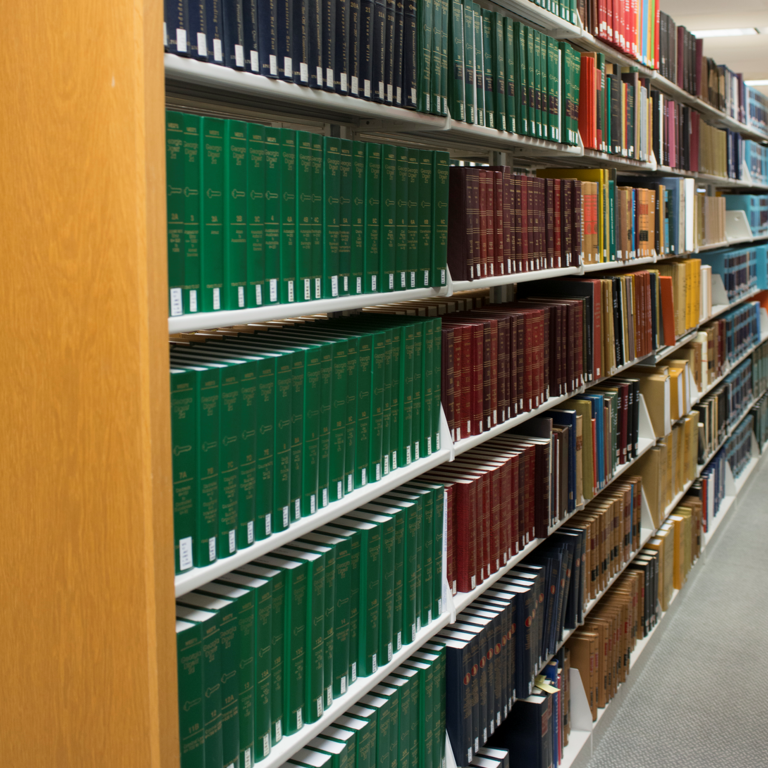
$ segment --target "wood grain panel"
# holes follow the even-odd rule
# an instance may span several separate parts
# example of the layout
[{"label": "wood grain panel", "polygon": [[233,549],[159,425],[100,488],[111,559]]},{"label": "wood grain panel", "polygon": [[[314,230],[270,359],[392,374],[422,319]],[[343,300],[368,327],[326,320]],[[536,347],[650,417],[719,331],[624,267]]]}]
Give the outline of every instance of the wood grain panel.
[{"label": "wood grain panel", "polygon": [[61,768],[173,768],[179,764],[173,608],[173,561],[167,344],[162,6],[159,0],[38,0],[33,3],[3,3],[4,44],[0,48],[4,84],[0,120],[0,210],[2,225],[0,268],[0,393],[3,481],[0,486],[4,550],[0,558],[3,694],[0,706],[0,763],[10,767],[51,764]]}]

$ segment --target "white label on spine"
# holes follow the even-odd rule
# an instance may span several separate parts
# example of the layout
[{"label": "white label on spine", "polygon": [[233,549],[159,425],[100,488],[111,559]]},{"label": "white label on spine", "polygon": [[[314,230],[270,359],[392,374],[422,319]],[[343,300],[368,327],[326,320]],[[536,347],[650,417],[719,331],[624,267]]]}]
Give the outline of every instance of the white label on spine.
[{"label": "white label on spine", "polygon": [[372,274],[371,279],[371,287],[374,292],[377,290],[377,276]]},{"label": "white label on spine", "polygon": [[271,527],[271,515],[267,515],[265,518],[265,528],[266,536],[270,536],[272,532]]},{"label": "white label on spine", "polygon": [[358,77],[353,75],[350,79],[351,79],[351,92],[355,94],[357,94],[359,90],[359,82]]},{"label": "white label on spine", "polygon": [[385,90],[384,83],[383,81],[379,81],[378,86],[378,93],[379,99],[383,101],[385,98]]},{"label": "white label on spine", "polygon": [[414,105],[417,101],[417,92],[415,88],[411,88],[411,101]]},{"label": "white label on spine", "polygon": [[331,289],[332,297],[338,297],[338,276],[331,276]]},{"label": "white label on spine", "polygon": [[357,679],[357,662],[353,662],[351,665],[350,669],[351,675],[351,682],[354,683]]},{"label": "white label on spine", "polygon": [[300,499],[299,501],[298,498],[295,502],[295,520],[299,520],[301,517]]},{"label": "white label on spine", "polygon": [[193,567],[192,548],[192,537],[187,537],[179,540],[179,566],[181,571],[185,571]]},{"label": "white label on spine", "polygon": [[257,306],[261,306],[263,301],[262,290],[262,285],[255,285],[256,303]]},{"label": "white label on spine", "polygon": [[322,296],[321,282],[321,278],[315,278],[315,298],[319,300]]},{"label": "white label on spine", "polygon": [[223,56],[222,43],[221,39],[214,38],[213,41],[214,61],[219,62],[223,62]]},{"label": "white label on spine", "polygon": [[305,83],[308,82],[309,75],[308,72],[308,65],[304,62],[300,62],[299,69],[300,67],[300,77],[301,81]]},{"label": "white label on spine", "polygon": [[418,441],[415,444],[415,460],[418,461],[420,457],[420,445]]},{"label": "white label on spine", "polygon": [[419,617],[417,617],[416,622],[416,631],[418,632],[420,631],[422,626],[421,623],[421,618]]},{"label": "white label on spine", "polygon": [[394,290],[394,275],[395,274],[391,273],[388,275],[389,281],[389,288],[390,290]]},{"label": "white label on spine", "polygon": [[440,445],[440,436],[439,432],[438,432],[435,437],[435,441],[436,451],[439,451],[441,446]]},{"label": "white label on spine", "polygon": [[343,485],[343,481],[337,481],[337,498],[340,499],[343,497],[344,493]]},{"label": "white label on spine", "polygon": [[363,486],[367,485],[367,468],[362,468],[361,471],[361,486]]},{"label": "white label on spine", "polygon": [[376,463],[375,472],[376,481],[379,481],[381,478],[381,465],[380,463]]},{"label": "white label on spine", "polygon": [[252,71],[256,73],[260,72],[259,59],[258,51],[252,50],[250,52],[250,66]]},{"label": "white label on spine", "polygon": [[296,712],[296,725],[297,729],[301,729],[303,727],[303,723],[302,710],[300,707]]},{"label": "white label on spine", "polygon": [[323,701],[322,697],[318,697],[316,701],[316,711],[317,717],[321,717],[323,713]]},{"label": "white label on spine", "polygon": [[373,654],[371,658],[372,666],[372,674],[375,674],[378,670],[378,663],[376,654]]},{"label": "white label on spine", "polygon": [[209,539],[209,562],[213,562],[216,561],[216,540],[214,536]]},{"label": "white label on spine", "polygon": [[310,515],[314,515],[317,510],[317,499],[315,494],[311,494],[310,497]]},{"label": "white label on spine", "polygon": [[304,300],[307,301],[311,300],[311,279],[306,279],[302,282],[304,282]]},{"label": "white label on spine", "polygon": [[393,652],[393,647],[391,641],[387,646],[387,656],[388,662],[392,660]]},{"label": "white label on spine", "polygon": [[347,493],[351,493],[354,489],[354,483],[353,474],[350,473],[347,477]]},{"label": "white label on spine", "polygon": [[176,46],[178,51],[185,53],[187,52],[187,34],[185,29],[181,28],[177,28],[176,33]]},{"label": "white label on spine", "polygon": [[287,285],[288,293],[288,302],[295,302],[295,293],[294,284],[293,280],[289,280]]},{"label": "white label on spine", "polygon": [[265,756],[269,755],[271,750],[270,737],[270,733],[264,735],[262,740],[263,742],[263,752]]},{"label": "white label on spine", "polygon": [[285,505],[282,509],[282,520],[284,528],[288,527],[290,523],[289,516],[289,507]]},{"label": "white label on spine", "polygon": [[401,650],[402,646],[402,632],[398,630],[396,638],[396,647],[397,651]]},{"label": "white label on spine", "polygon": [[326,706],[329,707],[332,705],[333,697],[333,691],[332,686],[329,686],[326,690],[326,699],[327,703]]},{"label": "white label on spine", "polygon": [[[246,748],[244,752],[244,768],[251,768],[252,765],[251,750],[250,748]],[[268,737],[267,739],[267,745],[268,743]]]},{"label": "white label on spine", "polygon": [[207,45],[206,34],[202,32],[197,32],[197,40],[198,56],[207,56]]},{"label": "white label on spine", "polygon": [[218,310],[221,308],[220,303],[220,288],[213,288],[213,309]]},{"label": "white label on spine", "polygon": [[318,66],[316,68],[316,73],[317,83],[319,87],[323,87],[323,72],[322,67]]},{"label": "white label on spine", "polygon": [[282,740],[282,723],[281,719],[278,719],[275,724],[275,739],[276,743]]},{"label": "white label on spine", "polygon": [[402,88],[398,85],[395,92],[395,100],[397,104],[401,104],[402,102]]},{"label": "white label on spine", "polygon": [[397,461],[397,451],[393,451],[392,454],[392,468],[393,470],[397,469],[398,466]]},{"label": "white label on spine", "polygon": [[182,314],[182,292],[181,288],[172,288],[170,291],[171,316],[178,316]]},{"label": "white label on spine", "polygon": [[348,92],[348,77],[346,73],[342,72],[340,75],[340,88],[342,92]]},{"label": "white label on spine", "polygon": [[269,63],[270,75],[277,76],[278,72],[277,67],[277,57],[271,54],[269,57]]},{"label": "white label on spine", "polygon": [[401,288],[403,289],[407,288],[406,275],[405,271],[400,273],[400,278]]},{"label": "white label on spine", "polygon": [[329,489],[326,488],[322,489],[322,506],[324,507],[328,506],[329,501],[328,490]]},{"label": "white label on spine", "polygon": [[362,291],[362,277],[357,277],[356,280],[356,293],[361,295]]},{"label": "white label on spine", "polygon": [[393,87],[392,84],[387,84],[387,101],[392,102],[394,99]]},{"label": "white label on spine", "polygon": [[364,80],[364,89],[363,87],[365,99],[366,98],[370,98],[371,94],[371,84],[369,80]]},{"label": "white label on spine", "polygon": [[245,290],[244,286],[238,286],[238,307],[241,308],[245,307]]},{"label": "white label on spine", "polygon": [[345,293],[349,293],[349,278],[347,275],[343,276],[343,289]]},{"label": "white label on spine", "polygon": [[277,301],[277,279],[269,279],[269,295],[270,301],[275,302]]},{"label": "white label on spine", "polygon": [[286,78],[292,78],[293,74],[293,69],[292,58],[285,56],[284,59],[284,72]]},{"label": "white label on spine", "polygon": [[425,287],[429,287],[429,273],[428,271],[424,271],[424,285]]},{"label": "white label on spine", "polygon": [[249,544],[253,543],[254,539],[254,524],[252,520],[247,523],[247,540]]},{"label": "white label on spine", "polygon": [[168,41],[167,24],[165,21],[163,25],[164,46],[168,48]]},{"label": "white label on spine", "polygon": [[340,680],[340,692],[342,695],[346,693],[347,687],[347,683],[346,676],[343,676]]},{"label": "white label on spine", "polygon": [[235,537],[236,531],[233,529],[228,532],[228,538],[229,552],[233,554],[236,550],[236,539]]},{"label": "white label on spine", "polygon": [[428,455],[432,453],[432,441],[431,436],[427,436],[427,453]]},{"label": "white label on spine", "polygon": [[408,466],[411,462],[411,446],[409,445],[410,446],[406,446],[406,463]]},{"label": "white label on spine", "polygon": [[389,454],[387,454],[383,457],[384,463],[384,473],[385,475],[389,474],[390,470],[389,461]]},{"label": "white label on spine", "polygon": [[236,43],[235,48],[235,58],[236,66],[240,68],[244,68],[244,47]]},{"label": "white label on spine", "polygon": [[329,88],[332,88],[334,84],[334,71],[330,68],[326,68],[326,73],[325,75],[326,79],[326,83]]}]

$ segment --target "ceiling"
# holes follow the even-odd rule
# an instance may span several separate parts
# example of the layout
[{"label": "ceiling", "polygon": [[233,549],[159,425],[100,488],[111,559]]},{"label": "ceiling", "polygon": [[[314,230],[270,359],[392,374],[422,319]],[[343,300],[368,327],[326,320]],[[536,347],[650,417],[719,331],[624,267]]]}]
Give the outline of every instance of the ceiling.
[{"label": "ceiling", "polygon": [[[768,0],[693,0],[661,0],[661,9],[670,15],[676,24],[681,24],[692,30],[761,27],[765,28],[766,34],[748,36],[717,38],[707,38],[704,42],[704,55],[712,58],[719,64],[725,64],[734,72],[743,74],[746,79],[768,79]],[[768,96],[768,85],[757,88]],[[724,4],[731,10],[724,11]]]}]

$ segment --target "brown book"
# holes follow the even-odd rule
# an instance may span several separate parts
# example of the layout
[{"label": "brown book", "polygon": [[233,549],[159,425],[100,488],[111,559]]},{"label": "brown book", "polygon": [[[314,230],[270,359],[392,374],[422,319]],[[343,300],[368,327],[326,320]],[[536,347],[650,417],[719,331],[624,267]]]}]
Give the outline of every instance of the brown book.
[{"label": "brown book", "polygon": [[474,276],[474,240],[472,216],[472,186],[476,177],[476,169],[452,166],[449,172],[449,207],[447,260],[453,280],[471,280]]},{"label": "brown book", "polygon": [[479,240],[480,248],[479,267],[475,271],[475,276],[479,278],[489,276],[489,253],[492,253],[493,245],[492,238],[490,244],[488,238],[490,228],[488,220],[490,212],[488,202],[489,180],[489,172],[483,169],[477,171],[479,179]]},{"label": "brown book", "polygon": [[660,275],[659,280],[659,284],[661,300],[661,314],[664,346],[672,346],[676,343],[675,326],[675,309],[673,295],[673,281],[671,276]]}]

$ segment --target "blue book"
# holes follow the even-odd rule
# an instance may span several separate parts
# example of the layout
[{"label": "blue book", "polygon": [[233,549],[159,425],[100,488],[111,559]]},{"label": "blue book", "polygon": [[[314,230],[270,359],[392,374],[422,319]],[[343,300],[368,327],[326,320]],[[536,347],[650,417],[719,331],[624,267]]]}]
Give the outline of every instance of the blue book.
[{"label": "blue book", "polygon": [[224,64],[232,69],[245,69],[244,44],[243,0],[223,0]]},{"label": "blue book", "polygon": [[182,55],[189,55],[188,36],[187,4],[185,0],[164,0],[164,46],[167,51]]},{"label": "blue book", "polygon": [[257,0],[259,58],[260,74],[267,77],[278,78],[278,71],[277,56],[278,52],[277,33],[277,17],[276,0]]},{"label": "blue book", "polygon": [[225,65],[224,52],[224,41],[222,0],[205,0],[205,20],[207,44],[209,47],[209,61],[219,64]]},{"label": "blue book", "polygon": [[552,419],[554,425],[561,426],[569,428],[568,436],[569,440],[568,457],[568,470],[569,474],[568,485],[568,512],[570,513],[574,510],[575,506],[576,487],[577,481],[576,475],[577,471],[576,458],[576,441],[577,414],[575,410],[556,409],[550,409],[547,413]]}]

